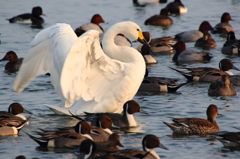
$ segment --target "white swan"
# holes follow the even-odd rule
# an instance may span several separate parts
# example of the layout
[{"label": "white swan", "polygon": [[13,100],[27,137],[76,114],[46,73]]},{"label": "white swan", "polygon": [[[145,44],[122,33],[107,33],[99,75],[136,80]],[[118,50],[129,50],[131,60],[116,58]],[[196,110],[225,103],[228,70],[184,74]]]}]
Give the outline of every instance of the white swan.
[{"label": "white swan", "polygon": [[99,32],[91,30],[87,32],[78,38],[69,24],[56,24],[39,32],[30,44],[30,48],[17,75],[14,85],[14,89],[17,93],[21,93],[31,80],[32,80],[37,76],[49,72],[51,75],[51,82],[59,95],[61,96],[64,103],[64,107],[45,105],[58,114],[65,114],[70,115],[69,110],[75,114],[82,114],[84,111],[96,113],[103,112],[109,112],[120,113],[125,102],[132,99],[136,93],[143,79],[145,71],[145,63],[143,57],[136,49],[126,46],[119,46],[114,43],[114,38],[117,34],[121,33],[130,38],[145,43],[145,41],[139,26],[133,22],[128,21],[118,23],[109,28],[102,39],[103,51],[99,42]]}]

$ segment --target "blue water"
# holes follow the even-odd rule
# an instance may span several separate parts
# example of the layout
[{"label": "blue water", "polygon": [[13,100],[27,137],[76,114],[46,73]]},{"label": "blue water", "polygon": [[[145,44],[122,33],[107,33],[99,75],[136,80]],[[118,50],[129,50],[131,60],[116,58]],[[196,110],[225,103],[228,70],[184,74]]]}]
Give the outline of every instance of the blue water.
[{"label": "blue water", "polygon": [[[129,0],[116,1],[112,0],[90,0],[86,1],[76,0],[62,1],[64,0],[39,1],[33,0],[29,1],[25,0],[20,1],[16,0],[7,1],[3,0],[0,3],[0,34],[0,59],[9,50],[15,51],[19,57],[24,57],[27,53],[29,44],[34,37],[41,29],[33,28],[28,24],[10,24],[5,19],[21,13],[31,12],[31,7],[40,5],[43,9],[45,22],[42,28],[46,28],[56,23],[62,22],[70,24],[73,29],[89,21],[93,14],[99,13],[107,23],[101,25],[105,30],[117,22],[128,20],[136,22],[141,27],[143,31],[149,31],[153,37],[172,36],[180,32],[187,30],[198,29],[200,23],[207,19],[213,26],[218,23],[223,12],[229,12],[234,20],[229,23],[234,27],[237,38],[240,38],[240,20],[239,15],[240,1],[236,0],[203,0],[199,1],[187,0],[182,0],[189,12],[179,17],[172,17],[174,24],[165,31],[160,27],[144,26],[145,19],[159,12],[166,4],[152,4],[145,7],[137,7]],[[221,143],[216,140],[209,140],[215,136],[190,136],[180,137],[172,136],[172,131],[161,122],[171,120],[167,117],[197,117],[206,118],[206,109],[209,104],[217,104],[219,111],[222,115],[217,117],[221,131],[238,131],[232,127],[240,127],[238,119],[240,113],[239,104],[240,101],[239,96],[240,86],[236,87],[238,94],[239,95],[225,99],[207,96],[207,90],[210,83],[191,83],[182,87],[175,93],[161,93],[139,92],[134,98],[148,114],[137,113],[135,117],[139,125],[138,129],[133,129],[131,133],[120,132],[121,141],[125,148],[137,148],[141,149],[141,143],[142,137],[146,134],[154,134],[159,137],[161,141],[170,150],[155,149],[162,158],[187,158],[191,159],[214,158],[239,158],[240,154],[239,151],[231,151],[223,147]],[[43,106],[42,104],[61,105],[61,101],[59,97],[56,93],[47,76],[39,76],[20,94],[16,94],[13,89],[13,84],[16,74],[8,75],[4,73],[4,68],[5,62],[0,62],[0,92],[1,110],[7,110],[7,107],[13,102],[19,102],[28,110],[34,113],[30,121],[30,125],[24,127],[23,130],[30,133],[39,128],[53,128],[74,125],[77,121],[70,117],[54,115],[50,110]],[[28,159],[31,158],[51,159],[55,158],[62,159],[71,159],[76,157],[72,154],[62,150],[43,150],[22,131],[18,137],[0,137],[0,159],[7,159],[14,158],[19,155],[25,155]],[[185,81],[184,77],[168,68],[168,66],[177,67],[171,60],[172,54],[155,57],[159,63],[149,66],[150,75],[155,76],[174,77]],[[225,40],[217,35],[212,35],[218,46],[210,51],[214,57],[209,63],[199,63],[188,65],[192,67],[203,66],[218,67],[218,62],[223,58],[229,58],[234,61],[236,66],[240,67],[240,60],[238,56],[228,56],[221,53],[221,48]],[[194,43],[187,43],[187,47],[193,47]],[[138,47],[138,43],[133,43],[134,47]],[[239,72],[233,71],[234,73],[239,74]]]}]

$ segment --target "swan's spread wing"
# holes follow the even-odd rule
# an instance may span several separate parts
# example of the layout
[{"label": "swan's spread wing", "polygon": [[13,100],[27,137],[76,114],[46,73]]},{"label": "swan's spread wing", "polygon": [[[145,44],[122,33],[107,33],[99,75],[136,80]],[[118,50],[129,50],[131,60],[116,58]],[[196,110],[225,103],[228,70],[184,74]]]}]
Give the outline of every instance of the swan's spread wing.
[{"label": "swan's spread wing", "polygon": [[[115,60],[111,59],[105,55],[100,45],[99,40],[99,32],[91,30],[80,37],[73,46],[70,52],[67,57],[62,71],[61,78],[61,86],[63,94],[66,99],[65,107],[70,107],[73,103],[81,98],[85,101],[89,101],[92,100],[96,102],[96,106],[92,109],[98,109],[97,106],[98,103],[104,104],[108,106],[112,104],[116,105],[116,103],[122,102],[124,99],[129,98],[131,99],[133,97],[128,97],[127,87],[126,85],[129,81],[129,69],[128,64]],[[116,111],[117,108],[112,108],[112,112]]]},{"label": "swan's spread wing", "polygon": [[74,42],[76,41],[77,37],[71,27],[67,24],[57,24],[50,27],[39,32],[30,44],[30,48],[25,58],[24,59],[17,76],[14,84],[14,88],[17,93],[21,93],[28,83],[32,80],[37,76],[41,74],[50,73],[51,75],[51,81],[55,88],[57,92],[61,95],[61,89],[59,88],[59,84],[60,74],[66,57]]}]

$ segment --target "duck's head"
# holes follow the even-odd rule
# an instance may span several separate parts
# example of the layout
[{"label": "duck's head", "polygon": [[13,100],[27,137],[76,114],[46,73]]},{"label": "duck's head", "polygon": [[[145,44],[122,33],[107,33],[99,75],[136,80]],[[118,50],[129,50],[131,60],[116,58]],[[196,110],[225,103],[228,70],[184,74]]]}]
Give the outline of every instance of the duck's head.
[{"label": "duck's head", "polygon": [[228,12],[224,12],[226,13],[223,13],[221,19],[221,23],[228,23],[231,19],[233,22],[233,19],[232,19],[230,14]]},{"label": "duck's head", "polygon": [[81,121],[77,123],[75,127],[75,132],[77,132],[81,134],[89,134],[91,132],[91,128],[89,124],[85,121]]},{"label": "duck's head", "polygon": [[204,32],[208,32],[208,31],[213,29],[213,28],[209,22],[208,21],[204,21],[200,24],[199,28],[199,32],[200,31],[204,33]]},{"label": "duck's head", "polygon": [[123,108],[124,112],[127,112],[129,114],[133,114],[137,112],[140,112],[141,109],[139,104],[135,101],[133,100],[129,100],[131,101],[127,101],[124,105]]},{"label": "duck's head", "polygon": [[85,139],[87,140],[82,141],[79,148],[79,153],[82,155],[84,155],[84,158],[88,158],[89,157],[93,154],[95,153],[97,147],[95,143],[93,143],[95,142],[89,139]]},{"label": "duck's head", "polygon": [[150,151],[150,150],[158,147],[164,149],[168,150],[168,148],[161,144],[159,138],[154,135],[150,134],[149,134],[145,136],[142,141],[143,150],[146,151]]},{"label": "duck's head", "polygon": [[218,109],[216,105],[212,104],[210,105],[209,105],[206,112],[208,119],[209,120],[215,119],[217,115],[221,115],[218,113]]},{"label": "duck's head", "polygon": [[37,7],[33,7],[32,10],[32,15],[38,16],[43,15],[44,15],[41,7],[39,6],[35,6]]},{"label": "duck's head", "polygon": [[93,23],[97,25],[99,25],[101,23],[105,23],[105,22],[100,14],[96,14],[92,16],[91,23]]},{"label": "duck's head", "polygon": [[6,61],[15,62],[19,59],[18,58],[17,54],[13,51],[8,51],[5,55],[0,61]]},{"label": "duck's head", "polygon": [[113,147],[119,146],[120,147],[124,147],[120,142],[120,136],[116,133],[114,133],[110,135],[108,139],[108,144]]},{"label": "duck's head", "polygon": [[232,61],[228,59],[223,59],[219,62],[219,66],[220,70],[224,71],[228,71],[228,70],[232,69],[240,71],[240,69],[238,69],[238,68],[234,66]]},{"label": "duck's head", "polygon": [[10,113],[14,115],[17,115],[22,113],[25,112],[29,114],[33,114],[32,113],[24,109],[24,107],[19,103],[13,103],[9,105],[8,109],[8,113]]},{"label": "duck's head", "polygon": [[234,32],[233,31],[229,31],[231,32],[228,32],[227,39],[227,41],[231,41],[236,40],[236,37]]},{"label": "duck's head", "polygon": [[97,120],[96,126],[97,126],[103,129],[106,129],[111,127],[113,123],[111,118],[109,116],[105,115],[101,115]]}]

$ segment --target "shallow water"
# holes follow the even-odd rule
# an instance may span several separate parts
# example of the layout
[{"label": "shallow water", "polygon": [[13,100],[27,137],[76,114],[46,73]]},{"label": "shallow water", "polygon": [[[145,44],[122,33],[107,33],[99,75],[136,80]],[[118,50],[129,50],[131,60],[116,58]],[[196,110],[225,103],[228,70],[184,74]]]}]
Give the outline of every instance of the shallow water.
[{"label": "shallow water", "polygon": [[[202,0],[200,1],[182,0],[189,12],[179,17],[172,17],[174,24],[166,30],[160,27],[146,26],[144,24],[145,19],[159,12],[167,4],[152,4],[145,7],[135,7],[130,0],[115,1],[109,0],[101,1],[92,0],[84,1],[77,0],[63,1],[56,0],[46,1],[27,0],[19,1],[16,0],[12,1],[1,0],[0,3],[1,8],[0,13],[0,23],[1,27],[0,34],[0,59],[9,50],[15,51],[19,57],[25,57],[30,42],[41,29],[33,28],[28,24],[10,24],[5,19],[21,13],[30,12],[32,7],[38,5],[42,7],[44,12],[47,16],[43,17],[45,21],[41,28],[46,28],[56,23],[61,22],[70,24],[74,29],[82,24],[87,23],[94,13],[99,13],[108,24],[100,24],[105,30],[112,25],[117,22],[128,20],[134,21],[141,27],[143,31],[149,31],[153,37],[172,36],[180,32],[187,30],[198,29],[200,23],[207,19],[213,26],[218,23],[223,12],[229,12],[234,20],[230,22],[235,29],[236,35],[239,39],[240,35],[239,24],[240,24],[239,11],[240,1],[220,0]],[[141,143],[142,137],[146,134],[156,134],[161,140],[161,142],[170,150],[155,149],[162,158],[192,158],[196,159],[207,158],[239,158],[240,151],[233,151],[223,148],[222,144],[216,140],[209,140],[215,136],[172,136],[172,131],[161,122],[171,120],[167,117],[197,117],[206,118],[206,108],[211,104],[217,104],[219,111],[222,115],[217,117],[220,126],[222,131],[238,131],[232,127],[240,127],[238,119],[240,113],[239,108],[239,98],[240,86],[236,87],[238,96],[222,98],[210,97],[206,94],[209,83],[189,83],[178,90],[177,93],[162,93],[138,92],[134,98],[148,114],[137,113],[135,117],[140,126],[128,132],[119,132],[121,135],[121,141],[125,148],[137,148],[141,149]],[[24,127],[23,130],[30,133],[39,128],[52,128],[73,125],[78,121],[69,117],[55,115],[42,104],[61,105],[61,101],[50,82],[48,76],[39,76],[20,94],[15,94],[12,87],[16,74],[8,75],[3,72],[5,62],[0,62],[0,92],[1,110],[6,110],[10,103],[15,102],[19,102],[28,110],[33,112],[34,114],[30,120],[30,125]],[[28,137],[24,132],[20,132],[19,137],[0,137],[0,159],[14,158],[19,155],[24,155],[28,158],[51,158],[68,159],[75,158],[75,156],[65,150],[51,150],[47,151],[39,148],[37,144]],[[168,68],[168,66],[177,67],[171,60],[172,54],[155,57],[159,63],[149,66],[150,75],[155,76],[174,77],[185,81],[184,77]],[[234,61],[236,66],[240,67],[240,57],[221,54],[221,48],[225,40],[217,35],[212,35],[219,46],[209,51],[215,56],[209,63],[203,63],[189,64],[190,67],[203,66],[218,67],[218,62],[223,58],[229,58]],[[194,43],[188,43],[186,47],[193,47]],[[138,47],[138,43],[133,43],[134,47]],[[232,71],[238,75],[239,72]]]}]

